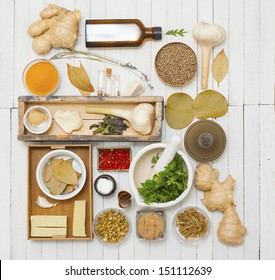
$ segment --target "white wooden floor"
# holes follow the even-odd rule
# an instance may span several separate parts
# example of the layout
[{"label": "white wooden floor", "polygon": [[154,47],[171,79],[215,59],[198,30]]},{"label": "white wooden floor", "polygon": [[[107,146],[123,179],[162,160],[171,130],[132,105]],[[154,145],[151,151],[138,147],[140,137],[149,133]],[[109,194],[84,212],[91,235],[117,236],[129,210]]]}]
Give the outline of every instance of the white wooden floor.
[{"label": "white wooden floor", "polygon": [[[275,259],[275,126],[274,101],[274,0],[268,0],[93,0],[89,1],[79,0],[1,0],[2,6],[0,13],[0,129],[1,133],[0,142],[0,259]],[[230,106],[228,114],[216,120],[224,129],[228,138],[228,143],[225,153],[212,164],[221,170],[221,179],[230,173],[238,181],[235,190],[235,200],[238,212],[248,231],[243,245],[238,247],[229,247],[221,244],[217,239],[216,231],[222,213],[210,213],[212,228],[206,241],[195,247],[179,244],[172,233],[171,223],[175,212],[184,205],[203,206],[200,201],[202,193],[193,188],[187,199],[177,206],[167,209],[167,240],[157,242],[137,241],[134,230],[126,243],[117,248],[102,247],[97,240],[78,242],[39,242],[27,241],[26,235],[27,195],[27,143],[17,142],[17,98],[21,95],[27,95],[22,84],[22,70],[29,61],[37,57],[31,49],[31,40],[26,31],[29,24],[38,19],[39,11],[51,2],[70,9],[77,8],[81,10],[82,18],[80,26],[80,35],[76,48],[85,50],[84,25],[85,19],[94,18],[137,18],[142,20],[146,26],[162,26],[163,31],[183,27],[189,32],[185,38],[180,39],[164,36],[163,41],[147,42],[139,49],[115,49],[97,52],[134,64],[149,76],[155,88],[151,91],[147,90],[146,95],[162,95],[166,98],[172,93],[180,91],[188,93],[194,97],[200,90],[198,80],[200,69],[195,80],[184,88],[171,88],[161,83],[156,75],[153,62],[157,51],[166,43],[179,40],[189,44],[197,53],[200,59],[200,50],[191,34],[192,27],[199,21],[215,22],[223,26],[227,33],[227,41],[213,50],[213,58],[223,47],[228,55],[230,66],[228,75],[218,88],[214,82],[210,82],[210,87],[221,92],[228,98]],[[79,95],[66,78],[66,61],[57,61],[56,65],[62,74],[62,83],[57,95]],[[117,206],[116,196],[103,199],[94,193],[94,212],[96,213],[105,207]],[[81,61],[89,71],[92,81],[96,84],[97,71],[105,66],[101,63]],[[113,174],[118,183],[119,189],[129,189],[127,173]],[[135,76],[124,70],[113,67],[114,71],[122,75],[122,88]],[[184,135],[185,130],[175,131],[163,123],[163,141],[168,140],[173,133]],[[134,224],[137,207],[134,203],[127,212]],[[148,143],[126,143],[132,147],[134,154]],[[125,143],[94,143],[94,148],[102,146],[125,146]],[[94,179],[99,174],[94,163]],[[56,51],[52,51],[47,57],[52,56]],[[191,161],[194,168],[197,162]]]}]

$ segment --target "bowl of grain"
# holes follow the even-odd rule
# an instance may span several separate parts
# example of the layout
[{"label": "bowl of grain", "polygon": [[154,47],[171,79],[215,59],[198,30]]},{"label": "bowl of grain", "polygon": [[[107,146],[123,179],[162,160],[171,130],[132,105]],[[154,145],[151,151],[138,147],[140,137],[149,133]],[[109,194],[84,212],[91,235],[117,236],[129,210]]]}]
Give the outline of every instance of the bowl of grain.
[{"label": "bowl of grain", "polygon": [[96,216],[94,222],[93,229],[96,237],[103,245],[112,246],[116,246],[120,245],[126,241],[130,233],[131,227],[130,221],[123,211],[116,208],[108,208],[99,212]]},{"label": "bowl of grain", "polygon": [[162,47],[158,52],[155,58],[155,68],[158,76],[162,82],[170,86],[176,87],[180,87],[190,82],[194,77],[197,71],[197,60],[196,55],[192,48],[185,44],[180,42],[172,42]]}]

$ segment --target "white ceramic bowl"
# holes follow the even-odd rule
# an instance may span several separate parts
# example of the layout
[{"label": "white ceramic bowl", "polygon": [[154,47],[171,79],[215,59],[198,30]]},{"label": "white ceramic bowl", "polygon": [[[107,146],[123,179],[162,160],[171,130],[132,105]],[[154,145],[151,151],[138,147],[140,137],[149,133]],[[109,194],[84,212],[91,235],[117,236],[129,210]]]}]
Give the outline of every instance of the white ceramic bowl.
[{"label": "white ceramic bowl", "polygon": [[151,162],[151,158],[157,154],[162,152],[168,144],[162,143],[155,143],[157,144],[152,144],[145,147],[140,151],[136,155],[133,159],[130,166],[129,172],[129,176],[130,186],[133,192],[135,199],[136,203],[140,206],[146,206],[160,208],[169,207],[174,205],[183,200],[188,194],[192,186],[193,180],[193,172],[191,164],[188,158],[182,151],[178,150],[177,152],[183,159],[188,173],[188,177],[187,188],[178,198],[172,201],[165,203],[152,203],[149,205],[144,203],[142,198],[139,194],[137,188],[141,187],[141,183],[145,182],[149,175],[151,166],[152,166]]},{"label": "white ceramic bowl", "polygon": [[[36,177],[38,185],[42,192],[49,197],[58,200],[64,200],[69,199],[75,196],[81,191],[84,186],[86,179],[86,169],[84,164],[80,157],[71,151],[59,149],[60,150],[55,150],[48,153],[43,157],[42,158],[38,164],[36,171]],[[44,169],[47,163],[53,158],[72,159],[73,159],[73,164],[72,162],[73,167],[76,171],[81,173],[81,175],[78,181],[78,186],[75,186],[75,190],[72,192],[65,194],[55,195],[51,194],[48,188],[45,184],[43,180],[43,175]]]},{"label": "white ceramic bowl", "polygon": [[[40,106],[33,106],[26,111],[24,115],[23,120],[24,125],[28,131],[34,134],[41,134],[46,132],[50,127],[52,123],[52,118],[51,114],[47,108]],[[47,115],[49,117],[45,121],[37,126],[34,126],[29,123],[28,118],[30,112],[34,110],[36,110]]]}]

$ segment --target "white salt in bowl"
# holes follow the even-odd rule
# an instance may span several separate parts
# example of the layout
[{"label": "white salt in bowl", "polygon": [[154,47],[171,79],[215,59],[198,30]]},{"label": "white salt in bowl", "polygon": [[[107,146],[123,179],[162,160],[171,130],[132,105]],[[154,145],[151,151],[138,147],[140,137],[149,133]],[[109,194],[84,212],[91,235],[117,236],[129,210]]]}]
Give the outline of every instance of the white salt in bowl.
[{"label": "white salt in bowl", "polygon": [[183,158],[184,164],[184,169],[187,170],[188,174],[187,188],[183,192],[177,199],[164,203],[154,203],[148,204],[144,203],[142,198],[138,192],[138,188],[141,187],[141,183],[145,182],[148,177],[151,170],[152,163],[151,162],[152,157],[157,155],[157,153],[161,154],[164,149],[166,148],[167,144],[165,143],[155,143],[157,144],[152,144],[145,147],[140,151],[136,155],[133,159],[130,166],[129,172],[129,176],[130,186],[134,195],[136,203],[140,206],[146,206],[158,208],[163,208],[172,206],[182,201],[188,194],[192,186],[193,180],[193,169],[190,162],[188,158],[182,151],[178,150],[177,153]]}]

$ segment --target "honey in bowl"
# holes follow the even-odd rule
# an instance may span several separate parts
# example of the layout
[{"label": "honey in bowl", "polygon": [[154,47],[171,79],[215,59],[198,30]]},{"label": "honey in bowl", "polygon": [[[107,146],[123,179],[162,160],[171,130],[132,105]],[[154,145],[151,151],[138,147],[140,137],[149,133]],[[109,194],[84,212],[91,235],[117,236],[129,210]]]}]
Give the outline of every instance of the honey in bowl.
[{"label": "honey in bowl", "polygon": [[59,75],[57,70],[55,66],[50,62],[46,60],[37,60],[30,63],[26,68],[24,72],[24,83],[28,91],[33,94],[39,96],[44,96],[52,94],[57,88],[59,84]]}]

